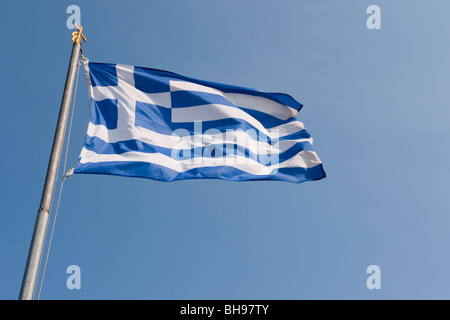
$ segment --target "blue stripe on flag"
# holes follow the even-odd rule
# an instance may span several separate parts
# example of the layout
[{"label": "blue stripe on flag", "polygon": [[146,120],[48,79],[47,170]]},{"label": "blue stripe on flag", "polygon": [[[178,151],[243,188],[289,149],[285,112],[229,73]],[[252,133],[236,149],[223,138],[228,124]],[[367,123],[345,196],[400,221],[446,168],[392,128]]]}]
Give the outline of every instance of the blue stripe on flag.
[{"label": "blue stripe on flag", "polygon": [[187,91],[172,91],[171,94],[171,104],[172,108],[182,108],[202,105],[213,104],[227,105],[228,106],[237,107],[232,103],[226,99],[222,96],[215,94],[203,92]]},{"label": "blue stripe on flag", "polygon": [[[88,150],[92,151],[98,154],[121,154],[132,151],[146,153],[160,153],[170,157],[174,149],[159,146],[144,142],[134,139],[112,143],[108,143],[97,137],[91,137],[87,136],[84,147]],[[217,153],[211,154],[214,149],[220,155],[226,156],[229,155],[239,155],[256,161],[267,166],[265,158],[273,155],[265,154],[259,155],[251,151],[244,146],[228,143],[222,143],[220,144],[212,144],[207,146],[181,150],[179,152],[179,157],[186,159],[198,157],[218,157]],[[274,154],[277,158],[277,162],[281,163],[290,159],[301,151],[314,151],[310,141],[301,141],[296,143],[284,152],[278,154]],[[260,160],[262,156],[264,160]]]},{"label": "blue stripe on flag", "polygon": [[134,70],[134,76],[135,86],[137,89],[147,93],[154,93],[169,92],[170,88],[169,79],[165,78],[160,75],[156,75],[148,72],[146,72],[145,68],[135,67]]},{"label": "blue stripe on flag", "polygon": [[271,180],[283,181],[297,183],[322,179],[326,177],[322,164],[309,168],[303,168],[299,167],[293,168],[280,168],[274,174],[262,175],[256,175],[228,166],[202,167],[189,170],[181,173],[160,165],[152,163],[140,162],[126,162],[117,161],[113,162],[105,162],[97,163],[79,164],[73,173],[86,174],[93,173],[97,174],[114,175],[127,177],[146,178],[161,181],[168,182],[187,179],[218,179],[232,181]]}]

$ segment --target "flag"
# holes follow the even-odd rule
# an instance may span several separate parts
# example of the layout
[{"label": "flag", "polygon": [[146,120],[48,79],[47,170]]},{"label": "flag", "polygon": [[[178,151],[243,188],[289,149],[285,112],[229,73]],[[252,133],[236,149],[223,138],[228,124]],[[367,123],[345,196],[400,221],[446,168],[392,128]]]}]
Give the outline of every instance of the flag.
[{"label": "flag", "polygon": [[322,164],[312,146],[312,139],[296,116],[303,106],[289,95],[277,93],[269,93],[258,90],[200,80],[161,70],[118,64],[93,63],[85,59],[84,63],[88,85],[90,105],[90,119],[84,144],[79,158],[73,170],[74,174],[91,173],[147,178],[162,181],[171,181],[185,179],[219,179],[235,181],[256,180],[277,180],[298,183],[305,181],[323,179],[325,175]]}]

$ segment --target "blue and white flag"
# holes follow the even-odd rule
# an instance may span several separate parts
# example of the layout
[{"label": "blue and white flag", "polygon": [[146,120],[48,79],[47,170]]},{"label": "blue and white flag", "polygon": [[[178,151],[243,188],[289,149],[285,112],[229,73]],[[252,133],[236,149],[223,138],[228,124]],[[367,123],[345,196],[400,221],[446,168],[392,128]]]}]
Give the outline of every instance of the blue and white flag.
[{"label": "blue and white flag", "polygon": [[296,116],[303,105],[286,94],[262,92],[258,90],[194,79],[162,70],[115,64],[92,63],[86,60],[85,64],[90,100],[90,120],[84,145],[73,173],[93,173],[148,178],[163,181],[210,178],[236,181],[255,180],[278,180],[299,183],[304,181],[321,179],[326,177],[321,162],[312,146],[312,139]]}]

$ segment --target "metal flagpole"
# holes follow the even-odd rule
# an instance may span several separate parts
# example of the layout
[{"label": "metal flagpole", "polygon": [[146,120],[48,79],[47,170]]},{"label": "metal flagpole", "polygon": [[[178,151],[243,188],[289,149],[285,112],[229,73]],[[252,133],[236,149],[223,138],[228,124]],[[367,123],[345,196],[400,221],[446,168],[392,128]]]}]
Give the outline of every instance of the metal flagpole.
[{"label": "metal flagpole", "polygon": [[45,243],[45,236],[49,219],[52,196],[58,169],[58,164],[60,160],[61,151],[63,147],[73,88],[76,69],[79,58],[82,38],[85,42],[87,40],[82,33],[82,27],[75,26],[78,31],[72,33],[72,38],[73,46],[62,100],[50,158],[46,177],[39,209],[37,215],[31,243],[25,270],[19,300],[32,300],[37,279],[40,260]]}]

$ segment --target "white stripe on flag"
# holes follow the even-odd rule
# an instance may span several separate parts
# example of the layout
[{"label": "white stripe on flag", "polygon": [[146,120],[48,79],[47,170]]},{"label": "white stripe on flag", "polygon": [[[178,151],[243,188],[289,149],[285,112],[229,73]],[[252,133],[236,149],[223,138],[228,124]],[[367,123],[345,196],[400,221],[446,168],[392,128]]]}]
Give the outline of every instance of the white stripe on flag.
[{"label": "white stripe on flag", "polygon": [[266,141],[262,140],[257,141],[251,138],[246,132],[239,130],[223,133],[190,135],[182,137],[175,135],[168,135],[162,134],[140,127],[134,127],[133,130],[120,130],[122,129],[109,130],[102,125],[96,125],[89,123],[87,135],[91,137],[97,137],[108,143],[113,143],[130,140],[138,140],[150,144],[171,149],[188,149],[207,146],[211,144],[217,144],[232,143],[241,144],[254,153],[259,153],[263,152],[272,153],[282,153],[291,147],[296,143],[306,141],[312,142],[312,138],[304,139],[286,140],[280,141],[271,145]]},{"label": "white stripe on flag", "polygon": [[171,81],[170,82],[171,91],[189,91],[202,92],[214,94],[221,96],[236,106],[248,109],[262,112],[282,120],[286,120],[297,116],[298,111],[290,107],[268,99],[258,96],[236,93],[225,93],[219,90],[190,82],[182,81]]},{"label": "white stripe on flag", "polygon": [[172,108],[172,122],[179,123],[201,121],[210,121],[228,119],[240,119],[245,121],[250,124],[258,130],[270,137],[270,133],[261,123],[244,111],[234,107],[218,104],[209,104],[192,107],[180,108]]},{"label": "white stripe on flag", "polygon": [[182,160],[176,160],[170,157],[160,153],[127,152],[122,154],[99,154],[83,148],[81,154],[81,158],[80,163],[121,162],[143,162],[156,164],[173,170],[179,172],[184,172],[192,169],[204,167],[229,166],[256,175],[266,175],[271,174],[273,170],[284,168],[291,168],[295,167],[310,168],[321,164],[320,160],[315,152],[311,151],[302,151],[291,158],[279,164],[266,166],[250,158],[242,157],[238,155],[234,155],[230,156],[213,158],[205,157],[198,159],[199,163],[193,158]]}]

